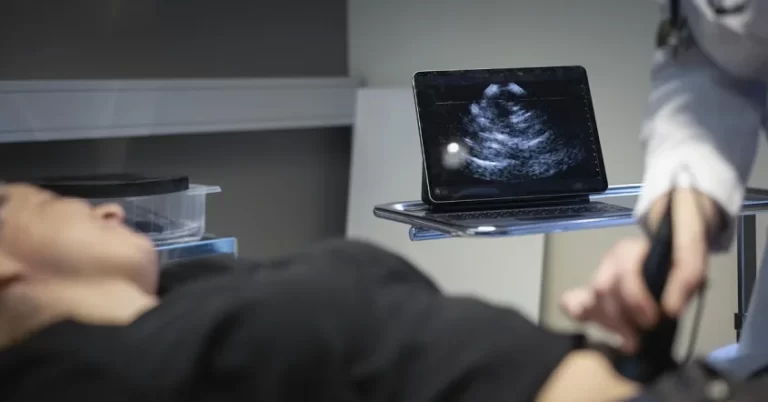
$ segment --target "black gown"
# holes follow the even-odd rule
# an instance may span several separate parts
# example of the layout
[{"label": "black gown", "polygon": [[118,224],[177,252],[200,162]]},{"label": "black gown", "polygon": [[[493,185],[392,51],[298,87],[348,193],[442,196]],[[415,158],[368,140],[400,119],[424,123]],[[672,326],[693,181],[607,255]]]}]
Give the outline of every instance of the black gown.
[{"label": "black gown", "polygon": [[66,401],[89,402],[209,401],[214,402],[508,402],[532,400],[562,358],[579,344],[582,338],[556,334],[539,328],[514,311],[467,298],[443,296],[433,282],[400,257],[366,244],[338,241],[283,259],[259,264],[225,258],[190,261],[167,267],[161,276],[161,304],[130,325],[121,327],[83,325],[72,321],[55,324],[15,346],[0,352],[0,402]]}]

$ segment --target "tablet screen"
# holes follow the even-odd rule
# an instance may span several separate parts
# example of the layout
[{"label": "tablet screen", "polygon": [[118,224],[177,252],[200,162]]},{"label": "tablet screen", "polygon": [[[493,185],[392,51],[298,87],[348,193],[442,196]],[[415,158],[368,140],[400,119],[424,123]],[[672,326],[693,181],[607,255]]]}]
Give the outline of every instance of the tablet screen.
[{"label": "tablet screen", "polygon": [[414,75],[414,89],[429,195],[432,201],[438,203],[604,192],[607,184],[586,71],[581,67],[547,67],[536,68],[421,72]]}]

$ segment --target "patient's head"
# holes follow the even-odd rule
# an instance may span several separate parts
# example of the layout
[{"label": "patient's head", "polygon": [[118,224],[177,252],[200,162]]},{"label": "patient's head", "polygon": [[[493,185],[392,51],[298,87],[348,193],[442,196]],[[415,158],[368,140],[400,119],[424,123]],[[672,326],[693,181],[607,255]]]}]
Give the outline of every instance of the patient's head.
[{"label": "patient's head", "polygon": [[151,241],[123,224],[124,212],[119,205],[109,204],[94,206],[83,200],[58,196],[50,192],[28,185],[14,184],[0,187],[0,281],[18,277],[48,276],[74,278],[114,278],[130,280],[146,292],[154,293],[157,283],[157,259]]}]

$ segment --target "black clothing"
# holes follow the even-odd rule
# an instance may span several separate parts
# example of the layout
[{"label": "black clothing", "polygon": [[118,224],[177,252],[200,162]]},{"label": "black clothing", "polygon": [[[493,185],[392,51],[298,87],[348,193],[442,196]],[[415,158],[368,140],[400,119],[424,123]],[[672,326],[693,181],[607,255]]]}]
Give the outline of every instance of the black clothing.
[{"label": "black clothing", "polygon": [[57,324],[0,353],[0,402],[54,401],[145,402],[155,401],[276,402],[505,402],[530,401],[565,355],[578,345],[579,338],[553,334],[537,327],[515,312],[470,299],[444,296],[431,281],[403,259],[366,244],[351,242],[335,242],[283,260],[257,264],[218,258],[181,263],[164,269],[161,281],[162,304],[127,327],[88,326],[69,321]]}]

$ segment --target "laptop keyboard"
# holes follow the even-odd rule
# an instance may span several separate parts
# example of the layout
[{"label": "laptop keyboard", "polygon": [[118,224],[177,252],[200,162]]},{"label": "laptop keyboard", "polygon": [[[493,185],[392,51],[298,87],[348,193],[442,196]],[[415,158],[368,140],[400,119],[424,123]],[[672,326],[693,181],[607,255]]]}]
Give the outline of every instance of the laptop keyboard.
[{"label": "laptop keyboard", "polygon": [[537,220],[560,219],[570,217],[579,217],[617,213],[626,213],[631,212],[630,208],[598,202],[593,202],[588,204],[567,206],[500,210],[486,211],[442,213],[434,214],[434,216],[445,219],[467,221],[485,221],[513,219],[518,221],[531,220]]}]

